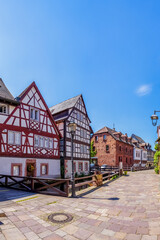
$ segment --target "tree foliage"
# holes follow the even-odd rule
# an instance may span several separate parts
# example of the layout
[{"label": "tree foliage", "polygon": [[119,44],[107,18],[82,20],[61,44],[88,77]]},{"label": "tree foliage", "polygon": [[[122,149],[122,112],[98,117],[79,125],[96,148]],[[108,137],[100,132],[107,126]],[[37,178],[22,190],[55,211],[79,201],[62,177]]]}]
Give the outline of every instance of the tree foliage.
[{"label": "tree foliage", "polygon": [[94,150],[94,141],[92,141],[90,147],[91,158],[95,156],[97,154],[97,150]]},{"label": "tree foliage", "polygon": [[156,153],[155,151],[154,158],[154,169],[157,174],[159,173],[159,166],[158,166],[160,154],[159,147],[157,143],[155,146]]}]

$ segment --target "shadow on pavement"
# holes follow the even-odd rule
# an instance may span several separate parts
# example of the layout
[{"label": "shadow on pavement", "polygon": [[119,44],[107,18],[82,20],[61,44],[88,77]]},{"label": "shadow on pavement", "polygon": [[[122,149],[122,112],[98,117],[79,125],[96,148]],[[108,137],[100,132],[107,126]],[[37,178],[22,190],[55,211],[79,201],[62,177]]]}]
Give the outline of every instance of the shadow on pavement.
[{"label": "shadow on pavement", "polygon": [[0,202],[2,202],[16,199],[20,198],[27,197],[35,195],[34,193],[24,191],[11,189],[3,187],[0,187]]}]

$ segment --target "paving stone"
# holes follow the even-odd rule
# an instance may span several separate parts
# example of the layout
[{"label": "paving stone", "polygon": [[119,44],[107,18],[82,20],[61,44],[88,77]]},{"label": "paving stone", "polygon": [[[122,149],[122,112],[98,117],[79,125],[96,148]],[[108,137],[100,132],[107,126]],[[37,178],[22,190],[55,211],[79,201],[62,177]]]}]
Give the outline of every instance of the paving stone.
[{"label": "paving stone", "polygon": [[83,229],[80,229],[74,233],[73,236],[79,239],[84,240],[88,239],[92,233],[92,232],[85,229],[81,230]]},{"label": "paving stone", "polygon": [[100,233],[103,234],[107,236],[114,236],[115,234],[115,232],[111,230],[105,229]]},{"label": "paving stone", "polygon": [[141,235],[131,234],[127,234],[125,238],[123,239],[128,240],[140,240],[141,239]]},{"label": "paving stone", "polygon": [[19,240],[25,240],[26,239],[22,233],[16,228],[10,228],[12,229],[7,229],[2,231],[2,232],[7,240],[16,240],[14,239]]}]

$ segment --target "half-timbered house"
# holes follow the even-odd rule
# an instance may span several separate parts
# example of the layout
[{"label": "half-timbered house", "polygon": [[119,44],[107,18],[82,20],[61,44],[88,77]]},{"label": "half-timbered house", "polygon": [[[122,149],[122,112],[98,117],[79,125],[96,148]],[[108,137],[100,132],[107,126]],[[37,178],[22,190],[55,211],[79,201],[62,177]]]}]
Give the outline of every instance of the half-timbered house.
[{"label": "half-timbered house", "polygon": [[27,176],[45,176],[56,177],[60,176],[60,153],[59,149],[60,133],[44,100],[34,81],[29,87],[28,87],[15,99],[9,91],[2,80],[0,78],[0,173],[3,174]]},{"label": "half-timbered house", "polygon": [[62,163],[62,166],[64,166],[64,173],[65,177],[71,176],[71,136],[68,129],[68,124],[73,120],[77,125],[76,132],[74,138],[73,150],[74,164],[74,171],[78,173],[78,174],[82,173],[87,174],[89,173],[90,149],[90,135],[91,129],[90,124],[91,122],[88,116],[84,101],[82,95],[79,95],[75,97],[67,100],[50,108],[50,110],[62,136],[60,143],[60,151]]}]

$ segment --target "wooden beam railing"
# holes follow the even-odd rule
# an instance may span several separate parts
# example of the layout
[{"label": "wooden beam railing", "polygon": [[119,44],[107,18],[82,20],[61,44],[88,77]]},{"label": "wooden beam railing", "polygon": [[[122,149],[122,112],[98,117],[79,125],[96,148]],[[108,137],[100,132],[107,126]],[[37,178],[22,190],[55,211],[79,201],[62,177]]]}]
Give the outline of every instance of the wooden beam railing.
[{"label": "wooden beam railing", "polygon": [[50,178],[32,177],[20,176],[6,175],[0,174],[0,184],[1,186],[15,189],[29,191],[37,193],[43,193],[52,195],[56,195],[61,196],[68,197],[69,189],[69,179],[56,179]]}]

